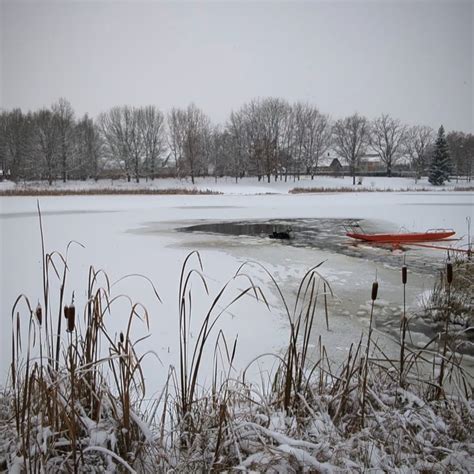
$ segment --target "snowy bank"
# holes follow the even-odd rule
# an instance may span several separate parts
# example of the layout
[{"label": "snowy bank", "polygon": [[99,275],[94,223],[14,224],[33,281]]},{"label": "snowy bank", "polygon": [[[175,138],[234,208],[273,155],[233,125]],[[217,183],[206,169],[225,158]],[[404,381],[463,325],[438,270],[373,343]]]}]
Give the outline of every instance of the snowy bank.
[{"label": "snowy bank", "polygon": [[412,178],[364,177],[359,178],[362,184],[353,186],[351,177],[339,177],[317,176],[313,179],[305,176],[300,179],[291,178],[268,182],[264,180],[259,181],[255,178],[244,178],[236,182],[234,178],[226,177],[215,179],[210,177],[204,178],[196,178],[194,184],[188,179],[160,179],[145,181],[143,180],[139,183],[129,182],[125,180],[73,181],[62,182],[57,180],[51,186],[46,182],[24,182],[14,183],[6,181],[0,183],[0,192],[32,192],[38,192],[88,193],[113,191],[118,192],[143,192],[156,193],[170,191],[178,192],[180,191],[211,192],[227,194],[241,194],[245,195],[260,194],[285,194],[296,188],[305,189],[329,190],[384,191],[431,191],[472,189],[472,183],[464,181],[450,181],[441,186],[432,186],[425,177],[416,181]]}]

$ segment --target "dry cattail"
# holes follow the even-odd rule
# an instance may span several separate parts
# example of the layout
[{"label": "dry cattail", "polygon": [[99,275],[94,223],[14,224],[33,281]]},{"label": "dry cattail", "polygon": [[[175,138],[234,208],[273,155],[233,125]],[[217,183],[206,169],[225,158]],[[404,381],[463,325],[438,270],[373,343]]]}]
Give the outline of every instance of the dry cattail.
[{"label": "dry cattail", "polygon": [[375,281],[372,286],[372,292],[371,297],[372,301],[375,301],[377,297],[378,289],[378,283],[379,282]]},{"label": "dry cattail", "polygon": [[446,270],[447,280],[448,284],[451,284],[453,280],[453,268],[452,263],[448,261],[446,266]]},{"label": "dry cattail", "polygon": [[123,332],[120,332],[120,341],[123,345],[124,341],[124,337]]},{"label": "dry cattail", "polygon": [[75,308],[72,304],[71,306],[67,307],[67,312],[66,310],[68,323],[67,326],[67,331],[70,332],[74,331],[75,327]]},{"label": "dry cattail", "polygon": [[42,325],[42,308],[38,301],[38,304],[35,311],[35,314],[38,321],[39,325]]},{"label": "dry cattail", "polygon": [[404,265],[402,267],[402,283],[405,285],[407,282],[407,267],[408,266]]}]

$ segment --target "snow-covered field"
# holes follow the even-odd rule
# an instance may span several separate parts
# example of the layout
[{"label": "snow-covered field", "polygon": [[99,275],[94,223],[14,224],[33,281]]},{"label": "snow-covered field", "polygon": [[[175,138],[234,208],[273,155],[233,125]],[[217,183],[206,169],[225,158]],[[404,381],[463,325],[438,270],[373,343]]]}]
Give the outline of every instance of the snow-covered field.
[{"label": "snow-covered field", "polygon": [[[265,180],[259,181],[255,178],[243,178],[236,183],[235,178],[225,177],[216,179],[210,178],[196,178],[194,185],[190,179],[160,179],[146,181],[142,179],[140,183],[128,182],[124,180],[70,181],[65,183],[58,181],[49,186],[46,181],[36,182],[16,183],[5,181],[0,183],[0,191],[32,189],[39,190],[49,190],[80,191],[85,190],[89,191],[106,189],[125,190],[193,189],[214,191],[229,194],[285,194],[293,188],[302,188],[337,189],[352,188],[352,178],[348,176],[342,177],[316,176],[313,180],[304,175],[300,180],[290,177],[276,181],[272,178],[270,184]],[[431,186],[426,177],[416,181],[412,178],[362,177],[361,184],[355,187],[360,190],[424,190],[443,191],[457,188],[472,187],[472,183],[463,180],[447,182],[442,186]]]},{"label": "snow-covered field", "polygon": [[[177,363],[178,319],[178,290],[181,267],[186,256],[193,250],[200,251],[211,294],[208,298],[197,279],[193,283],[193,315],[198,321],[209,306],[213,295],[234,275],[240,264],[250,260],[263,264],[282,287],[291,304],[294,299],[299,281],[311,266],[326,260],[320,271],[331,282],[340,310],[330,321],[331,331],[327,331],[320,314],[318,331],[336,359],[338,352],[345,354],[349,345],[367,325],[367,312],[363,311],[370,294],[370,286],[376,274],[381,285],[380,296],[383,304],[401,304],[401,290],[398,271],[381,263],[333,253],[324,249],[296,248],[256,237],[238,237],[176,232],[177,228],[204,222],[301,218],[366,218],[379,229],[396,230],[403,226],[413,232],[429,228],[453,227],[466,244],[466,217],[473,215],[473,192],[307,194],[301,195],[284,194],[285,183],[257,184],[236,187],[229,181],[214,186],[225,195],[187,196],[77,196],[40,198],[47,251],[57,250],[64,253],[68,242],[74,240],[85,246],[70,246],[68,261],[70,270],[65,291],[66,303],[74,291],[77,308],[84,306],[88,265],[104,269],[113,282],[128,274],[142,274],[153,282],[163,302],[158,302],[148,281],[140,277],[131,277],[117,283],[113,291],[117,295],[123,293],[147,306],[150,314],[150,337],[139,346],[154,352],[161,362],[150,356],[145,365],[147,378],[153,390],[160,387],[169,364]],[[42,299],[41,250],[36,197],[2,197],[0,201],[1,277],[2,350],[1,359],[2,375],[6,373],[9,359],[11,307],[16,297],[22,293],[28,296],[33,306]],[[288,340],[288,321],[268,276],[257,265],[247,267],[247,272],[264,290],[271,305],[270,311],[249,296],[235,304],[220,321],[229,342],[238,334],[236,370],[240,370],[258,355],[279,350]],[[408,287],[410,303],[415,305],[419,295],[430,288],[435,276],[414,274]],[[109,324],[118,332],[123,329],[129,313],[124,299]],[[247,284],[242,278],[231,285],[228,300]],[[443,252],[416,250],[427,253],[440,264],[446,256]],[[137,324],[137,331],[146,333],[144,325]],[[210,189],[213,183],[208,181],[199,185]],[[276,195],[262,194],[264,189]],[[409,266],[411,252],[406,257]]]}]

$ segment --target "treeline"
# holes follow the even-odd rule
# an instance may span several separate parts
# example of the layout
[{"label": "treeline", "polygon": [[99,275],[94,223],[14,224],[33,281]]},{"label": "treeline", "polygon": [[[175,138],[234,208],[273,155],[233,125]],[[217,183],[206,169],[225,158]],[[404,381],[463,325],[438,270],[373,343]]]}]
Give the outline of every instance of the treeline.
[{"label": "treeline", "polygon": [[[87,115],[77,118],[69,101],[61,99],[48,108],[25,113],[18,109],[0,112],[0,176],[16,181],[25,180],[83,180],[115,175],[139,182],[141,178],[151,179],[164,174],[194,179],[198,176],[233,176],[237,180],[245,176],[256,176],[259,180],[308,174],[314,176],[321,164],[322,158],[330,152],[339,159],[353,177],[353,183],[362,158],[368,154],[377,155],[389,177],[397,165],[403,163],[420,176],[426,173],[433,154],[436,135],[431,128],[424,126],[409,127],[387,114],[370,121],[358,114],[334,121],[313,105],[305,103],[291,104],[280,98],[254,99],[231,113],[225,124],[215,125],[205,113],[193,104],[184,109],[175,108],[166,114],[155,106],[137,107],[124,106],[115,107],[93,119]],[[453,131],[446,136],[454,175],[471,177],[474,152],[474,135]]]}]

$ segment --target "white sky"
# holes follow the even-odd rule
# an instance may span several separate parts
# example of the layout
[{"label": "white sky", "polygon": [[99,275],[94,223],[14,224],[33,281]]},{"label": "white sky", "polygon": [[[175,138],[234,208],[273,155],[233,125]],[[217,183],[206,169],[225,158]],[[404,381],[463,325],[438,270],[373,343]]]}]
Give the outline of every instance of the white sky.
[{"label": "white sky", "polygon": [[386,112],[410,124],[425,124],[437,128],[442,122],[448,130],[473,131],[473,36],[474,10],[472,1],[382,1],[258,3],[244,2],[191,3],[91,1],[1,1],[0,19],[1,37],[0,103],[3,108],[20,107],[25,110],[48,106],[60,97],[68,98],[79,115],[87,112],[95,116],[113,106],[154,104],[166,111],[175,106],[182,107],[193,101],[216,122],[224,122],[229,113],[254,97],[277,96],[293,101],[309,101],[336,119],[357,112],[372,118]]}]

